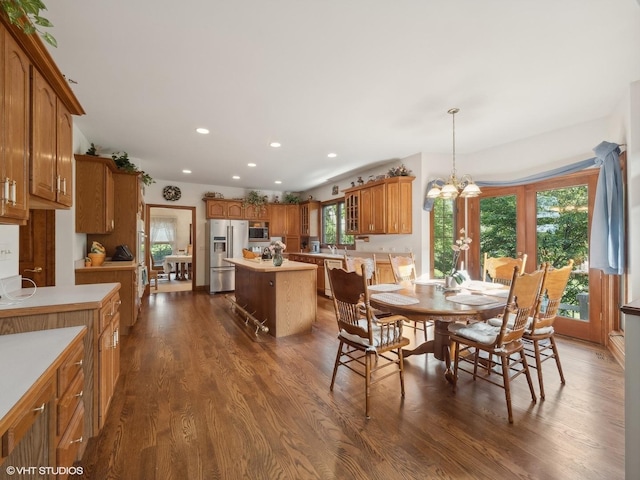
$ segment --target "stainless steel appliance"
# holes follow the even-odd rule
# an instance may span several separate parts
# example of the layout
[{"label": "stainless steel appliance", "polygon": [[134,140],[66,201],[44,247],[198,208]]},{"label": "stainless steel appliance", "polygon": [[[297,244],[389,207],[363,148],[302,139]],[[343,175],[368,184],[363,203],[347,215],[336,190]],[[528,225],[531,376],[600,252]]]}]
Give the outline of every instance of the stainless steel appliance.
[{"label": "stainless steel appliance", "polygon": [[235,267],[223,260],[226,258],[242,258],[242,249],[248,247],[248,222],[241,220],[209,220],[208,237],[209,253],[210,289],[210,293],[227,291],[231,291],[235,289]]},{"label": "stainless steel appliance", "polygon": [[310,253],[320,253],[320,242],[317,240],[311,240],[310,243]]},{"label": "stainless steel appliance", "polygon": [[249,241],[253,242],[258,241],[269,241],[269,226],[268,222],[253,222],[253,221],[249,223],[248,232],[248,237]]}]

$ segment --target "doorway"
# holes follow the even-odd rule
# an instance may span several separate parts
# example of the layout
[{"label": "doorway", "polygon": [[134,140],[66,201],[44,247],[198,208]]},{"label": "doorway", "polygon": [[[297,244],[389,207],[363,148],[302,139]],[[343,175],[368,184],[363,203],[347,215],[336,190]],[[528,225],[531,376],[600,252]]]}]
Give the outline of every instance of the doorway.
[{"label": "doorway", "polygon": [[147,233],[145,241],[145,260],[150,272],[150,294],[181,291],[195,291],[197,278],[196,265],[197,261],[196,256],[195,207],[152,204],[146,204],[145,229]]}]

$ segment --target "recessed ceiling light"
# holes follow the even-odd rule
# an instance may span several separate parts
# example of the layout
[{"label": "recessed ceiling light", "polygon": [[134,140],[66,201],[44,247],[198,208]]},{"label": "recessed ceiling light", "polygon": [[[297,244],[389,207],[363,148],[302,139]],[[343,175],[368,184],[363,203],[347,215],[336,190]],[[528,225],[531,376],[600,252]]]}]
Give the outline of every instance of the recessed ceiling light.
[{"label": "recessed ceiling light", "polygon": [[184,169],[183,168],[182,173],[187,174],[191,174],[192,172],[192,171],[188,169]]},{"label": "recessed ceiling light", "polygon": [[241,179],[240,178],[240,176],[236,175],[232,176],[232,179],[237,180]]},{"label": "recessed ceiling light", "polygon": [[327,155],[329,158],[333,158],[337,157],[337,154],[336,153],[330,153]]},{"label": "recessed ceiling light", "polygon": [[202,134],[208,134],[211,132],[208,129],[204,128],[197,128],[196,131],[197,133]]},{"label": "recessed ceiling light", "polygon": [[278,148],[281,147],[281,143],[277,142],[271,142],[269,145],[274,148]]},{"label": "recessed ceiling light", "polygon": [[279,180],[277,180],[273,183],[277,184],[281,184],[283,182]]},{"label": "recessed ceiling light", "polygon": [[254,163],[248,163],[247,166],[250,167],[256,167],[256,164]]}]

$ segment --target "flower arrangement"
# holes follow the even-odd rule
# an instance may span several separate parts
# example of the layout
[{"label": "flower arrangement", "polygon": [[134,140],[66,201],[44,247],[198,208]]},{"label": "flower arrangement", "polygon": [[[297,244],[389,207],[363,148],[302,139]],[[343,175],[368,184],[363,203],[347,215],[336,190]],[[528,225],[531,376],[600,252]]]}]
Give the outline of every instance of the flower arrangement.
[{"label": "flower arrangement", "polygon": [[282,241],[276,240],[278,241],[272,241],[268,248],[272,254],[281,254],[286,248],[286,243],[285,245]]},{"label": "flower arrangement", "polygon": [[409,169],[403,164],[402,164],[398,167],[393,167],[389,169],[388,174],[389,177],[406,176],[410,176],[413,172]]},{"label": "flower arrangement", "polygon": [[462,284],[465,279],[461,272],[458,271],[458,264],[461,252],[464,251],[469,250],[470,246],[468,245],[472,242],[471,238],[466,236],[465,228],[460,230],[460,236],[455,242],[452,246],[453,251],[454,251],[452,264],[452,268],[449,274],[451,276],[455,279],[458,284]]}]

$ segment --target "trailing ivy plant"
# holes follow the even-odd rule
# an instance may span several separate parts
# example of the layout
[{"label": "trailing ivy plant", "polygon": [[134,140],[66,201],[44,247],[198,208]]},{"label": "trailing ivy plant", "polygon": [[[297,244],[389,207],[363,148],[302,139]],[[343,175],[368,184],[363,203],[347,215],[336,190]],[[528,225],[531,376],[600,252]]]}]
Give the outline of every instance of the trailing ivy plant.
[{"label": "trailing ivy plant", "polygon": [[41,11],[46,11],[47,9],[44,3],[40,0],[0,0],[0,8],[5,12],[8,19],[11,24],[15,25],[26,34],[30,35],[37,32],[47,43],[54,47],[57,47],[57,41],[50,33],[42,30],[38,27],[50,28],[54,25],[46,18],[40,15]]},{"label": "trailing ivy plant", "polygon": [[128,172],[135,173],[142,173],[141,177],[144,184],[148,186],[155,182],[150,175],[143,171],[138,169],[136,165],[132,163],[128,157],[128,152],[119,153],[121,152],[113,153],[111,158],[113,159],[118,169]]}]

